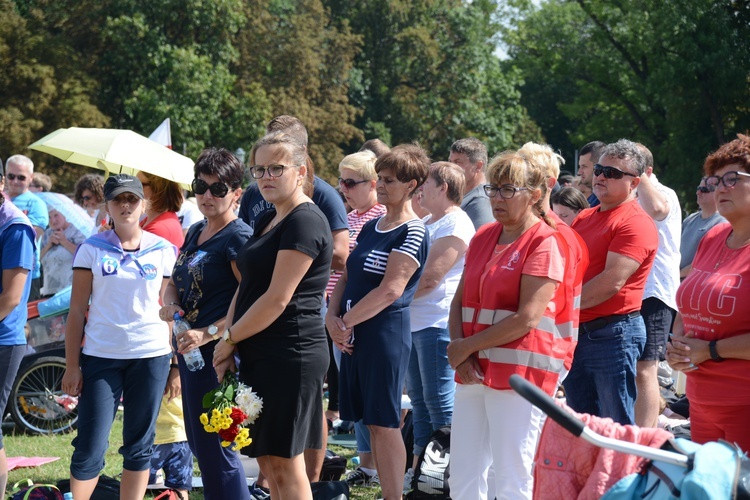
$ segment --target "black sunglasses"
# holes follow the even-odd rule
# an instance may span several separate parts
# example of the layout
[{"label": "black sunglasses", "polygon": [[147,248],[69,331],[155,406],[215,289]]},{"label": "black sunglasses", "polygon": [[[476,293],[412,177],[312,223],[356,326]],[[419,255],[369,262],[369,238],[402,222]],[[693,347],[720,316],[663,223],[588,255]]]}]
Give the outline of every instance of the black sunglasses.
[{"label": "black sunglasses", "polygon": [[216,198],[223,198],[229,193],[229,187],[225,183],[217,182],[210,185],[201,179],[194,179],[191,185],[192,191],[197,195],[203,195],[210,190],[212,196]]},{"label": "black sunglasses", "polygon": [[595,176],[603,175],[607,179],[622,179],[624,175],[633,177],[637,177],[637,175],[625,172],[615,167],[607,166],[603,166],[599,164],[595,164],[594,167],[593,172]]},{"label": "black sunglasses", "polygon": [[7,178],[12,181],[13,180],[17,179],[23,182],[24,181],[28,178],[27,177],[23,175],[17,175],[12,173],[8,173],[10,174],[7,174]]},{"label": "black sunglasses", "polygon": [[696,191],[704,194],[712,192],[716,189],[715,188],[711,188],[704,186],[698,186]]},{"label": "black sunglasses", "polygon": [[346,188],[347,189],[351,189],[355,187],[356,185],[369,182],[371,181],[367,180],[356,181],[353,179],[348,179],[338,178],[339,185]]}]

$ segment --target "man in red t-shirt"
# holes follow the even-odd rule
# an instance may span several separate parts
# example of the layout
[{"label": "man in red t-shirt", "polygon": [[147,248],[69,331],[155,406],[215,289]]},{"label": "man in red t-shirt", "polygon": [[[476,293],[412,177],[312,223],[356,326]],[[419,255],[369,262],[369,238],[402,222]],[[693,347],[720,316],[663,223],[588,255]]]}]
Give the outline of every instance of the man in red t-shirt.
[{"label": "man in red t-shirt", "polygon": [[634,142],[622,139],[603,148],[599,162],[594,167],[593,191],[601,202],[600,206],[582,211],[571,226],[581,235],[589,251],[589,265],[586,271],[581,297],[580,330],[571,371],[564,383],[568,405],[576,411],[611,418],[620,424],[633,424],[636,393],[636,363],[643,351],[646,339],[645,325],[640,313],[643,292],[658,246],[658,233],[652,220],[636,201],[635,192],[645,167],[645,160]]}]

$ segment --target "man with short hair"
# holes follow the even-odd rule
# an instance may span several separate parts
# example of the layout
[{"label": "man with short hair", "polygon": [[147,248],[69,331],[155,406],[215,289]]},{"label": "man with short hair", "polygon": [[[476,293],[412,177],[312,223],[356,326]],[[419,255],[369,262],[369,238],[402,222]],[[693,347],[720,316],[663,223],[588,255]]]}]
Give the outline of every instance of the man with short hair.
[{"label": "man with short hair", "polygon": [[564,383],[568,405],[576,411],[611,418],[620,424],[633,424],[635,420],[634,408],[636,396],[636,363],[642,354],[646,339],[645,325],[640,313],[644,287],[652,267],[658,245],[658,233],[651,218],[638,204],[635,193],[645,169],[645,162],[635,143],[622,139],[604,147],[597,163],[592,168],[593,190],[600,202],[600,206],[581,211],[572,226],[585,241],[589,255],[589,265],[585,274],[582,292],[579,335],[571,370]]},{"label": "man with short hair", "polygon": [[660,405],[660,394],[657,374],[659,361],[664,360],[667,339],[677,309],[676,292],[679,285],[680,242],[681,222],[681,207],[675,191],[660,183],[653,171],[653,156],[648,148],[641,144],[636,144],[645,161],[645,170],[640,179],[640,183],[637,189],[637,198],[640,205],[654,222],[658,233],[658,247],[653,266],[646,282],[641,308],[641,313],[646,327],[647,339],[644,351],[637,363],[637,397],[635,407],[635,424],[642,427],[656,427]]},{"label": "man with short hair", "polygon": [[713,188],[706,185],[706,177],[704,176],[701,180],[696,190],[696,194],[699,210],[691,214],[683,220],[682,225],[680,253],[680,278],[685,278],[692,268],[692,263],[700,241],[709,229],[718,224],[727,221],[717,211],[716,201],[713,194]]},{"label": "man with short hair", "polygon": [[[45,203],[33,193],[29,189],[34,177],[34,165],[31,159],[23,155],[18,154],[10,157],[6,160],[5,171],[5,183],[8,196],[15,206],[23,212],[29,219],[35,231],[37,243],[42,236],[49,223],[48,210]],[[31,274],[31,290],[28,301],[40,299],[41,278],[40,245],[36,244],[36,249],[34,267]]]},{"label": "man with short hair", "polygon": [[477,230],[486,223],[495,221],[489,199],[483,189],[483,185],[487,183],[483,167],[487,166],[488,159],[487,150],[484,144],[476,138],[464,138],[456,141],[450,146],[449,162],[456,164],[463,169],[466,181],[461,207],[469,216]]},{"label": "man with short hair", "polygon": [[[583,146],[579,152],[578,158],[579,166],[577,174],[580,178],[580,183],[591,189],[593,181],[593,170],[594,164],[598,161],[601,151],[605,144],[600,141],[592,141]],[[593,190],[587,199],[590,207],[596,207],[600,203]]]}]

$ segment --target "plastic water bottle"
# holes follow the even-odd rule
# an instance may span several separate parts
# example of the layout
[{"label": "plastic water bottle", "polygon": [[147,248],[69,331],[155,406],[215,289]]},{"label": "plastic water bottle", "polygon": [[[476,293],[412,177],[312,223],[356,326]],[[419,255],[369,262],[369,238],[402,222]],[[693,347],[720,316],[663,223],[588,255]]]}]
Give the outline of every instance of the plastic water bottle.
[{"label": "plastic water bottle", "polygon": [[73,496],[72,492],[66,492],[65,494],[64,492],[63,499],[66,500],[73,500]]},{"label": "plastic water bottle", "polygon": [[[202,369],[205,365],[205,363],[200,348],[197,347],[183,354],[184,359],[189,370],[192,371],[197,371]],[[173,333],[176,339],[178,335],[183,333],[190,329],[190,324],[182,318],[183,312],[177,312],[174,314]]]}]

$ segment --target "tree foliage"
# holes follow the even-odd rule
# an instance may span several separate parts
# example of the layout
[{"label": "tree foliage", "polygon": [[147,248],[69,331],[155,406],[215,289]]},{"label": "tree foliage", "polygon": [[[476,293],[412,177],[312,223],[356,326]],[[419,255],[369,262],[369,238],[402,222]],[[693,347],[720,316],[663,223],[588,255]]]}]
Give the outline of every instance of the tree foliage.
[{"label": "tree foliage", "polygon": [[742,15],[747,16],[747,8],[731,0],[687,0],[680,2],[659,2],[644,0],[550,0],[537,8],[531,7],[523,19],[508,30],[506,39],[509,44],[510,65],[521,70],[524,80],[522,101],[552,143],[561,146],[571,160],[574,149],[591,140],[610,141],[626,137],[642,142],[653,151],[663,179],[684,190],[695,185],[705,155],[750,125],[747,102],[750,96],[749,25],[738,21]]}]

